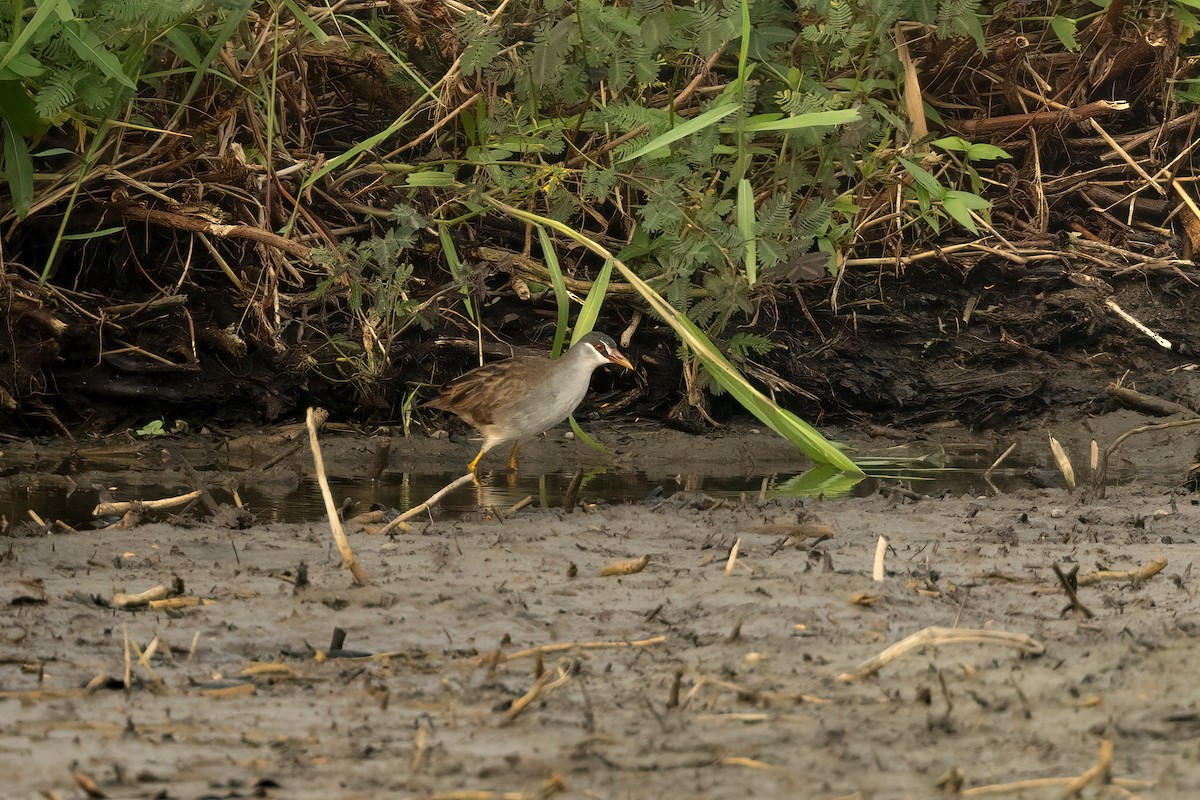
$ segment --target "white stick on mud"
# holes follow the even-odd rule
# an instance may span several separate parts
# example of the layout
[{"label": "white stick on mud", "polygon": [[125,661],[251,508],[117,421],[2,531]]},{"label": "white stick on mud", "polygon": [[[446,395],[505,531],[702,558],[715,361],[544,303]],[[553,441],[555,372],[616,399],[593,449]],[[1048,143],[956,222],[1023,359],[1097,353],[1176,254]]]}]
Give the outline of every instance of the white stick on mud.
[{"label": "white stick on mud", "polygon": [[379,530],[376,535],[388,533],[404,525],[405,521],[414,517],[428,510],[438,503],[446,494],[464,484],[472,481],[476,476],[472,473],[467,473],[439,490],[424,502],[399,515],[388,523],[385,527]]},{"label": "white stick on mud", "polygon": [[1143,334],[1150,338],[1157,344],[1167,350],[1172,349],[1172,342],[1146,326],[1123,309],[1113,299],[1108,299],[1105,304],[1107,308],[1112,311]]},{"label": "white stick on mud", "polygon": [[875,554],[873,570],[873,579],[877,582],[883,582],[885,579],[885,568],[884,564],[886,553],[888,546],[888,541],[885,537],[881,535],[878,540]]},{"label": "white stick on mud", "polygon": [[361,564],[355,557],[349,544],[335,505],[324,468],[317,433],[316,413],[310,406],[307,411],[306,420],[315,469],[333,536],[345,565],[350,569],[355,585],[364,586],[370,583]]},{"label": "white stick on mud", "polygon": [[852,682],[874,674],[893,661],[912,651],[931,646],[968,643],[999,644],[1014,647],[1028,655],[1041,656],[1045,651],[1045,645],[1025,634],[977,629],[956,629],[937,627],[927,627],[890,646],[874,657],[862,663],[854,671],[840,675],[838,679],[844,682]]}]

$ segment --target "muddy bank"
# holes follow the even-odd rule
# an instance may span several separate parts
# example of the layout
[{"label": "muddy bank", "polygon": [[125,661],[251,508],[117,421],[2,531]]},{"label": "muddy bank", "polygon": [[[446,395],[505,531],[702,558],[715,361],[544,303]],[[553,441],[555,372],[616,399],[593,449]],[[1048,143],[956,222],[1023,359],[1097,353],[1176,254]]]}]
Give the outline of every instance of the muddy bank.
[{"label": "muddy bank", "polygon": [[[203,523],[1,540],[0,761],[11,797],[78,796],[71,769],[87,774],[113,797],[214,797],[365,798],[490,792],[577,797],[930,797],[945,776],[967,788],[1026,779],[1080,776],[1096,763],[1104,741],[1113,742],[1112,775],[1139,797],[1193,797],[1200,788],[1192,669],[1200,618],[1191,566],[1200,532],[1200,505],[1162,489],[1120,488],[1085,506],[1059,490],[911,501],[898,493],[853,500],[714,504],[694,495],[639,505],[597,506],[575,513],[530,509],[501,518],[427,522],[393,536],[351,535],[373,585],[352,589],[323,524],[269,525],[238,531]],[[930,625],[1026,633],[1046,647],[1038,658],[1002,646],[956,645],[920,650],[860,681],[838,679],[887,646]],[[1121,579],[1080,586],[1077,599],[1093,616],[1071,609],[1052,572],[1133,569],[1166,558],[1166,569],[1140,584]],[[106,607],[115,594],[175,583],[204,606],[134,611]],[[646,555],[649,564],[638,574],[600,578],[604,565]],[[890,540],[883,583],[870,578],[878,535]],[[349,653],[323,653],[340,627]],[[1017,796],[1057,798],[1061,784]],[[740,540],[736,564],[725,575],[731,546]],[[535,683],[542,694],[515,713]],[[1118,796],[1095,784],[1083,796]]]}]

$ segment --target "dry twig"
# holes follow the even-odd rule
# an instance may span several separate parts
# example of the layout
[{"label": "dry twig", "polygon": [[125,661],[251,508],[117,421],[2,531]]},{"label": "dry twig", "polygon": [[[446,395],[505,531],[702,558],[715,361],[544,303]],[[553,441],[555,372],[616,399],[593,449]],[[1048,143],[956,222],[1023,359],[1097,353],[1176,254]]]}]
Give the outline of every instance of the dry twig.
[{"label": "dry twig", "polygon": [[[340,520],[324,468],[317,433],[318,422],[316,410],[310,407],[307,412],[306,419],[315,470],[325,504],[331,530],[345,566],[350,569],[355,584],[359,586],[369,585],[369,581],[363,568],[353,553]],[[325,412],[321,411],[323,417]]]},{"label": "dry twig", "polygon": [[929,646],[976,643],[1006,645],[1018,648],[1028,655],[1042,655],[1046,647],[1040,642],[1025,634],[977,629],[956,629],[936,627],[929,627],[915,633],[884,650],[876,656],[862,663],[854,671],[840,675],[839,680],[850,682],[873,675],[895,660],[912,651]]}]

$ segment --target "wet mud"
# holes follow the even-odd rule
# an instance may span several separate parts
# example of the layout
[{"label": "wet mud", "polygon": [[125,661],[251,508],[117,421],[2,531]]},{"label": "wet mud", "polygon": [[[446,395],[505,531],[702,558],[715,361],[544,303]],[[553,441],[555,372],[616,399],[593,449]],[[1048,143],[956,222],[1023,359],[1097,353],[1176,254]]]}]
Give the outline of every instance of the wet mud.
[{"label": "wet mud", "polygon": [[[410,529],[378,536],[378,525],[350,526],[350,541],[371,583],[354,587],[323,520],[237,527],[229,517],[153,522],[126,530],[44,532],[13,524],[0,546],[0,765],[7,797],[83,797],[82,784],[121,798],[692,797],[922,798],[1020,781],[1039,781],[1006,797],[1059,797],[1075,779],[1083,797],[1195,797],[1200,790],[1200,698],[1192,685],[1200,621],[1193,567],[1200,530],[1197,497],[1138,479],[1088,499],[1060,488],[938,493],[886,484],[866,498],[829,499],[714,498],[694,489],[619,505],[586,499],[573,514],[562,508],[495,509],[417,521]],[[706,438],[606,430],[614,458],[642,468],[682,446],[736,471],[789,455],[769,436]],[[859,665],[927,627],[1004,632],[1029,636],[1029,645],[958,643],[919,647],[869,676],[853,677]],[[396,440],[392,460],[441,462],[470,451],[469,442]],[[331,434],[324,443],[332,469],[348,469],[373,448],[369,437]],[[531,447],[532,463],[588,460],[559,436]],[[1187,460],[1188,437],[1178,433],[1171,448],[1150,442],[1125,457]],[[155,607],[115,605],[157,585],[165,588]],[[606,566],[644,559],[642,571],[602,575]],[[880,535],[887,538],[881,582],[873,578]],[[1055,565],[1074,588],[1074,603],[1055,573]],[[181,443],[201,463],[203,446]],[[485,472],[482,489],[506,477]]]}]

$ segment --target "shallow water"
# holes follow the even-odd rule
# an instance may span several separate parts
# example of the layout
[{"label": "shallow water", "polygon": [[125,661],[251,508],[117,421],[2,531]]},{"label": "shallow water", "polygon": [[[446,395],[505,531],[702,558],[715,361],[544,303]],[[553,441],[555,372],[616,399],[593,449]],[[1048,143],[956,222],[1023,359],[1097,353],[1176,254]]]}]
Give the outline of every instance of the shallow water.
[{"label": "shallow water", "polygon": [[[683,492],[698,492],[715,499],[758,500],[803,497],[863,497],[876,493],[882,487],[898,485],[921,495],[979,495],[1007,493],[1038,486],[1028,467],[1018,465],[994,471],[987,480],[983,477],[987,466],[960,459],[945,468],[914,468],[874,469],[871,476],[857,482],[821,471],[756,473],[738,477],[708,475],[700,464],[674,475],[597,468],[583,472],[577,495],[585,503],[632,504],[656,501]],[[114,472],[106,485],[78,485],[68,478],[55,482],[42,473],[25,486],[0,492],[0,513],[11,522],[30,519],[30,509],[47,522],[58,520],[77,528],[93,525],[92,510],[100,500],[153,500],[186,493],[191,487],[156,482],[153,473]],[[460,487],[447,495],[434,512],[437,518],[456,517],[485,509],[501,512],[528,498],[535,508],[561,508],[575,474],[566,471],[509,473],[502,471],[481,471],[478,485]],[[316,521],[325,518],[325,507],[315,478],[303,478],[297,486],[240,482],[237,473],[226,473],[226,488],[208,487],[217,503],[236,505],[238,501],[263,523]],[[385,473],[380,480],[331,476],[329,480],[335,502],[353,501],[349,516],[373,508],[399,512],[417,505],[459,476],[455,473],[426,471],[419,473]],[[1178,476],[1141,473],[1136,477],[1151,485],[1169,485]],[[1042,469],[1037,476],[1056,484],[1062,478]],[[1129,482],[1132,473],[1112,474],[1113,483]],[[101,527],[112,519],[95,522]]]}]

